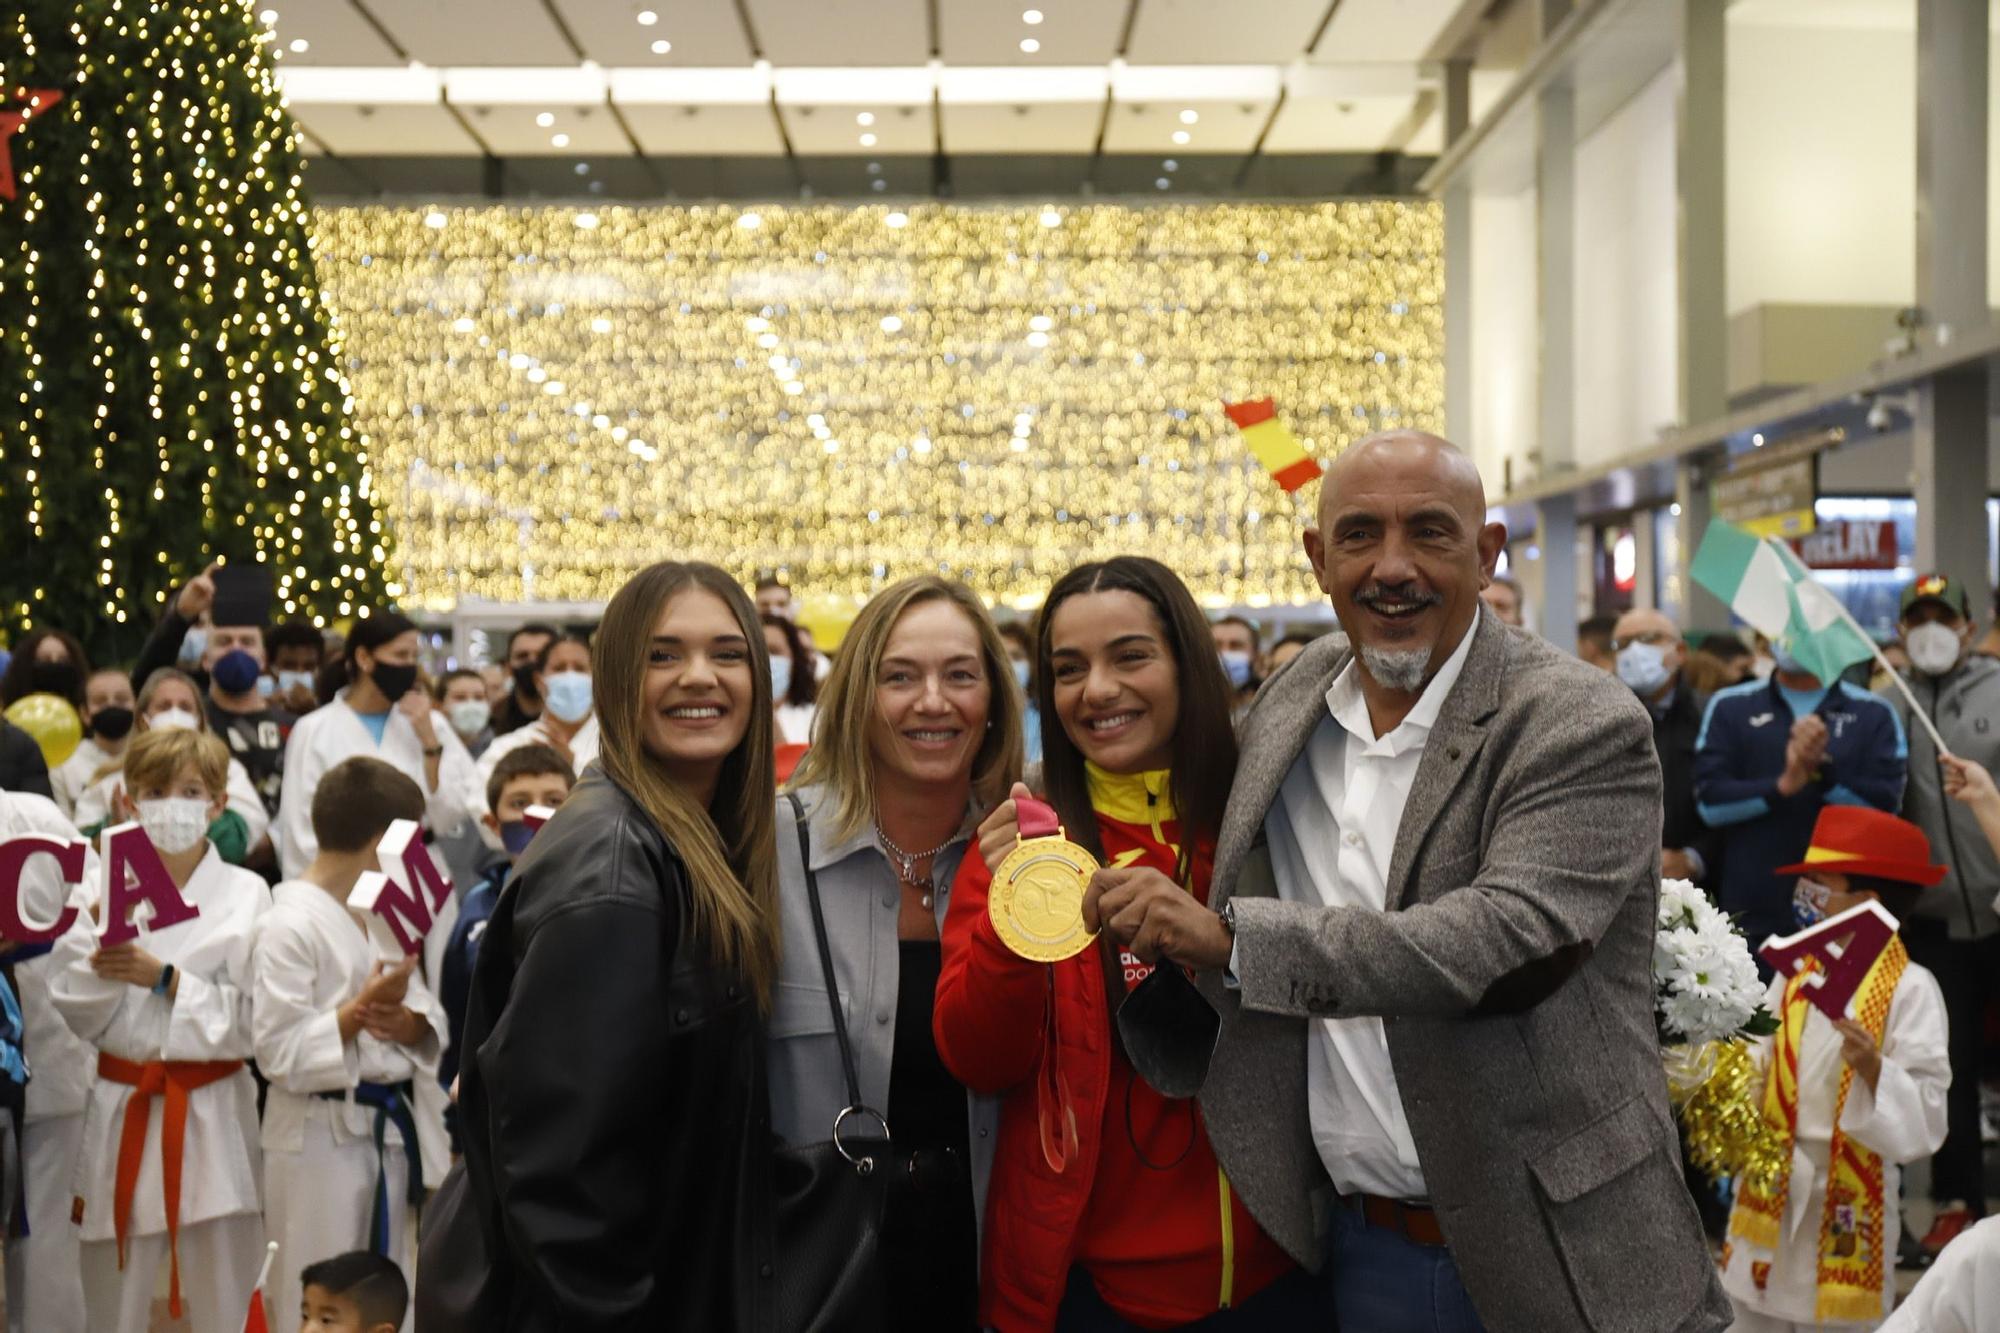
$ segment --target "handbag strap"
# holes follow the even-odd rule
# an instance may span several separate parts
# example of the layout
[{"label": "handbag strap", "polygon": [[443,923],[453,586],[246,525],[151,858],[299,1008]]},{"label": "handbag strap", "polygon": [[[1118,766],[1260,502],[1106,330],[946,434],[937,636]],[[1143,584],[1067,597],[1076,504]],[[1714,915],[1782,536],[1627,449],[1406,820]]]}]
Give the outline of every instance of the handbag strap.
[{"label": "handbag strap", "polygon": [[787,798],[793,809],[801,859],[813,921],[815,937],[837,1041],[840,1051],[850,1107],[860,1107],[862,1103],[855,1062],[836,982],[816,874],[811,865],[808,827],[802,803],[796,793],[786,793]]}]

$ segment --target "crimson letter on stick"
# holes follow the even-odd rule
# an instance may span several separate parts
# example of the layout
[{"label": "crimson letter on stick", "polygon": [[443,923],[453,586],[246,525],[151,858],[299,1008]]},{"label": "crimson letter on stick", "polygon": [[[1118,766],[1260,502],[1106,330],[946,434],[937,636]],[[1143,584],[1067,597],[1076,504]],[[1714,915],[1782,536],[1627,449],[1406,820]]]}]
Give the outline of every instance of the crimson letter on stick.
[{"label": "crimson letter on stick", "polygon": [[64,839],[42,834],[29,834],[0,842],[0,938],[17,943],[44,943],[67,933],[77,914],[77,909],[66,902],[51,925],[30,920],[20,899],[21,882],[26,864],[34,855],[48,855],[56,860],[62,885],[76,885],[83,879],[88,843],[81,839]]},{"label": "crimson letter on stick", "polygon": [[419,952],[434,921],[434,913],[450,898],[451,884],[431,858],[414,821],[394,821],[377,845],[382,871],[365,873],[357,882],[347,901],[349,906],[381,917],[406,955]]},{"label": "crimson letter on stick", "polygon": [[104,917],[99,930],[101,949],[131,941],[139,935],[141,923],[150,933],[196,918],[200,913],[180,893],[143,828],[136,823],[124,823],[105,832],[105,874]]},{"label": "crimson letter on stick", "polygon": [[1834,1021],[1848,1017],[1848,1005],[1868,972],[1896,934],[1898,921],[1872,899],[1842,912],[1801,932],[1767,939],[1758,952],[1777,971],[1789,977],[1816,963],[1817,974],[1808,978],[1804,989],[1808,1000]]}]

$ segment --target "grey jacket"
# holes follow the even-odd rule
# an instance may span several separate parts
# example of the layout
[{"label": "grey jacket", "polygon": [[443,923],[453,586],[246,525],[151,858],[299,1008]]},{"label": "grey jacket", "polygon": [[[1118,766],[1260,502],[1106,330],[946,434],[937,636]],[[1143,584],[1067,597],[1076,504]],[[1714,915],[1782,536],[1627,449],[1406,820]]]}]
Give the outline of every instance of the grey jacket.
[{"label": "grey jacket", "polygon": [[[816,786],[798,791],[805,810],[830,949],[863,1099],[875,1111],[887,1114],[899,987],[898,923],[901,888],[871,828],[837,842],[831,825],[831,803]],[[826,1140],[848,1097],[817,947],[792,806],[782,795],[777,800],[777,845],[783,949],[769,1028],[768,1064],[773,1130],[788,1143],[802,1144]],[[970,1165],[976,1214],[983,1226],[985,1196],[997,1139],[1000,1099],[968,1095]],[[969,831],[933,860],[934,906],[941,929],[951,884],[970,837]]]},{"label": "grey jacket", "polygon": [[1683,1177],[1654,1026],[1651,964],[1660,864],[1661,782],[1646,711],[1619,681],[1484,613],[1479,635],[1430,735],[1400,825],[1388,881],[1392,910],[1322,909],[1277,900],[1262,825],[1281,783],[1327,711],[1324,694],[1351,656],[1343,637],[1322,639],[1266,686],[1245,726],[1239,770],[1217,849],[1212,900],[1236,902],[1238,990],[1205,973],[1201,988],[1224,1018],[1220,1041],[1201,1100],[1214,1146],[1232,1181],[1268,1232],[1304,1263],[1320,1260],[1329,1184],[1309,1133],[1306,1073],[1308,1026],[1315,1017],[1383,1016],[1395,1077],[1433,1203],[1468,1292],[1487,1327],[1498,1333],[1723,1329],[1732,1320]]},{"label": "grey jacket", "polygon": [[[1944,796],[1935,744],[1920,723],[1915,722],[1903,693],[1892,685],[1879,693],[1896,713],[1909,743],[1908,774],[1902,814],[1920,826],[1929,840],[1934,859],[1951,867],[1949,874],[1920,898],[1915,914],[1947,923],[1953,939],[1985,938],[2000,930],[1993,902],[2000,891],[2000,860],[1980,829],[1970,806]],[[1973,655],[1941,679],[1913,672],[1906,679],[1924,712],[1938,728],[1951,753],[2000,774],[2000,661]]]}]

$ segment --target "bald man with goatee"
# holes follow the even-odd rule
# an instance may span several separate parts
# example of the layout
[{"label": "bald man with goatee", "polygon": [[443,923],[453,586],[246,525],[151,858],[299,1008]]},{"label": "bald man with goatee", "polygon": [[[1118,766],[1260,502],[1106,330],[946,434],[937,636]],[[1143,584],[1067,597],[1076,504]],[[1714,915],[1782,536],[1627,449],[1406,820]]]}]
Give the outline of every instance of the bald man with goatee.
[{"label": "bald man with goatee", "polygon": [[[1144,957],[1166,956],[1188,967],[1223,1021],[1200,1101],[1221,1166],[1266,1230],[1305,1264],[1326,1267],[1342,1329],[1402,1333],[1718,1330],[1731,1320],[1682,1172],[1654,1026],[1651,957],[1661,860],[1661,782],[1647,711],[1627,686],[1495,618],[1480,602],[1507,533],[1489,522],[1478,470],[1453,444],[1425,433],[1396,432],[1358,442],[1330,467],[1304,551],[1345,632],[1315,642],[1265,687],[1244,725],[1241,762],[1216,854],[1210,911],[1187,895],[1106,875],[1093,885],[1085,916]],[[1173,1051],[1172,1033],[1135,1030],[1126,1039],[1142,1075],[1145,1051]]]}]

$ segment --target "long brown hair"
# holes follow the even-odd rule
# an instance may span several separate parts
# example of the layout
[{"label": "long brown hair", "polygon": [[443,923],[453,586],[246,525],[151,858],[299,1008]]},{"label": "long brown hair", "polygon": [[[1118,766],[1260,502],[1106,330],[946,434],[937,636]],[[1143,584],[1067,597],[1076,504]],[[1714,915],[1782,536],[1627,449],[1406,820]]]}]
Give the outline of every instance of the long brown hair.
[{"label": "long brown hair", "polygon": [[1150,603],[1177,667],[1179,708],[1171,749],[1170,791],[1181,833],[1180,874],[1187,877],[1197,845],[1217,839],[1239,755],[1231,719],[1233,693],[1221,668],[1208,625],[1186,587],[1168,567],[1148,557],[1122,556],[1077,567],[1056,582],[1038,616],[1034,677],[1043,723],[1043,777],[1048,799],[1063,822],[1068,837],[1104,858],[1090,799],[1084,757],[1062,725],[1054,700],[1055,678],[1052,663],[1052,628],[1059,605],[1070,597],[1114,590],[1129,591]]},{"label": "long brown hair", "polygon": [[[774,724],[770,674],[757,611],[739,585],[722,569],[700,562],[660,562],[633,576],[610,601],[592,644],[594,702],[601,735],[599,761],[606,775],[636,800],[688,867],[695,932],[705,937],[716,961],[739,968],[767,1010],[776,972],[779,942],[774,834]],[[724,760],[713,804],[701,806],[644,747],[643,692],[654,628],[670,599],[691,588],[708,592],[728,605],[750,647],[752,691],[746,734]]]},{"label": "long brown hair", "polygon": [[996,626],[977,596],[965,584],[929,574],[903,580],[876,595],[861,611],[846,635],[822,691],[815,740],[794,775],[791,786],[824,785],[834,799],[836,837],[844,841],[874,821],[877,814],[867,730],[876,710],[876,681],[891,633],[903,614],[917,605],[935,601],[950,602],[968,618],[980,641],[983,666],[989,682],[988,730],[974,758],[971,777],[974,801],[983,813],[999,803],[1022,773],[1024,747],[1023,703]]}]

